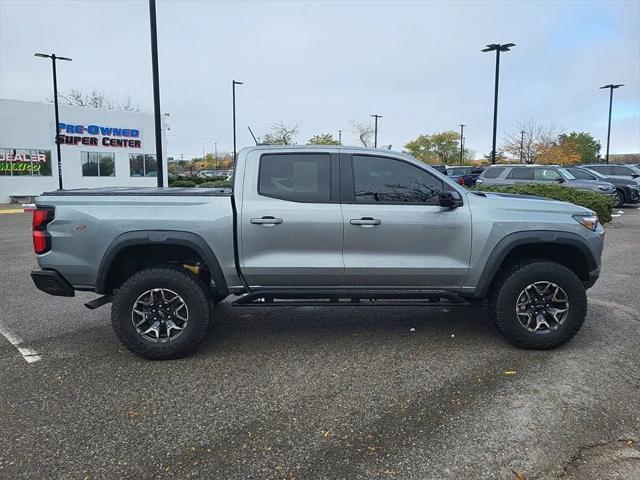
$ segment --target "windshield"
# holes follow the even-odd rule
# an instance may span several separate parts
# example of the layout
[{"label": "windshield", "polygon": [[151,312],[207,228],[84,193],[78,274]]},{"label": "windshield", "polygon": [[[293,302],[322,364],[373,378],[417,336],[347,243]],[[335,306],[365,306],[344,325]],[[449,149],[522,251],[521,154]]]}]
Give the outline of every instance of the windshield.
[{"label": "windshield", "polygon": [[581,167],[582,168],[590,173],[594,175],[600,179],[606,179],[607,177],[599,172],[595,170],[589,169],[591,168]]},{"label": "windshield", "polygon": [[565,168],[559,168],[560,173],[568,180],[575,180],[576,178]]}]

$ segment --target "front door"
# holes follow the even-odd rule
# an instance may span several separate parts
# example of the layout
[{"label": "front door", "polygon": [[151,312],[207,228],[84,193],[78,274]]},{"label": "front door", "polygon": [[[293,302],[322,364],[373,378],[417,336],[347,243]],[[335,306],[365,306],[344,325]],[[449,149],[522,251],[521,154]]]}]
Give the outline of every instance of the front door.
[{"label": "front door", "polygon": [[438,195],[445,186],[441,179],[414,164],[397,158],[368,155],[341,155],[341,185],[343,198],[345,286],[368,286],[434,288],[455,288],[461,286],[468,272],[471,244],[471,219],[468,204],[452,209],[439,206]]},{"label": "front door", "polygon": [[247,154],[244,173],[243,190],[240,194],[240,255],[243,272],[250,286],[277,287],[303,287],[340,285],[344,270],[342,255],[343,223],[338,190],[338,154],[322,153],[296,153],[290,152],[261,154],[260,149]]}]

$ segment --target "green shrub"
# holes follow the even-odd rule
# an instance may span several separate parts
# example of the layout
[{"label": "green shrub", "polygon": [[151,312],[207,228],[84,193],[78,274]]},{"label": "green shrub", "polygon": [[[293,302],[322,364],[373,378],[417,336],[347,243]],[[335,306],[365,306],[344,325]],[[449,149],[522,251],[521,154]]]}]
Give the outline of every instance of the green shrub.
[{"label": "green shrub", "polygon": [[172,187],[194,187],[196,186],[195,182],[194,182],[190,180],[174,180],[169,182],[169,186]]},{"label": "green shrub", "polygon": [[221,179],[214,181],[204,182],[198,185],[198,187],[203,188],[231,188],[231,182],[226,180],[227,179]]},{"label": "green shrub", "polygon": [[580,190],[561,185],[554,184],[550,185],[542,184],[498,185],[488,185],[483,184],[475,186],[472,190],[528,195],[543,197],[555,200],[564,201],[585,207],[596,212],[601,223],[605,223],[611,221],[611,211],[614,205],[614,201],[610,198],[604,195],[593,192]]}]

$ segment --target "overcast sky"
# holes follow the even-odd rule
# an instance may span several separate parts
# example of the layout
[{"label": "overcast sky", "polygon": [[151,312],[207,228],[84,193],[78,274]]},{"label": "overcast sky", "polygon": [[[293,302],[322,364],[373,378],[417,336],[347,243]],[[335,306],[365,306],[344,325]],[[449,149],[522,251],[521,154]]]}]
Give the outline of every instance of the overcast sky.
[{"label": "overcast sky", "polygon": [[[518,121],[532,118],[546,124],[555,123],[568,131],[589,131],[606,146],[608,92],[597,88],[610,82],[628,85],[615,91],[611,153],[640,152],[640,1],[425,2],[323,1],[273,2],[161,1],[157,2],[162,112],[169,112],[168,154],[189,157],[201,154],[203,145],[211,152],[215,140],[219,150],[231,150],[231,79],[243,81],[237,92],[239,147],[252,143],[246,127],[250,125],[258,136],[267,132],[273,120],[300,124],[299,144],[315,133],[344,131],[344,143],[356,144],[349,120],[367,120],[370,114],[380,113],[379,144],[392,144],[396,151],[419,134],[459,128],[465,122],[466,145],[480,156],[490,151],[495,54],[479,51],[488,43],[517,43],[515,48],[501,57],[498,138],[517,128]],[[151,111],[153,102],[147,1],[34,1],[0,0],[0,97],[40,101],[52,96],[50,63],[32,56],[37,51],[72,57],[74,62],[59,65],[59,88],[99,89],[118,99],[128,94]]]}]

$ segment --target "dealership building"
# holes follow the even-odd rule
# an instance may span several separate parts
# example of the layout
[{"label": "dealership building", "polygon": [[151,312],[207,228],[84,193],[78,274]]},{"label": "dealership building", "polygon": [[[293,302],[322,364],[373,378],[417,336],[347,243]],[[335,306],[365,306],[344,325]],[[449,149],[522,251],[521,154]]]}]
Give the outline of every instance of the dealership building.
[{"label": "dealership building", "polygon": [[[21,197],[32,197],[58,188],[58,165],[55,140],[57,136],[61,146],[63,189],[116,186],[157,186],[157,164],[155,148],[155,124],[153,114],[63,105],[59,106],[59,124],[55,129],[54,104],[5,99],[0,99],[0,203],[8,203]],[[163,158],[165,177],[167,170],[167,157],[164,151]],[[162,125],[163,138],[167,129]]]}]

